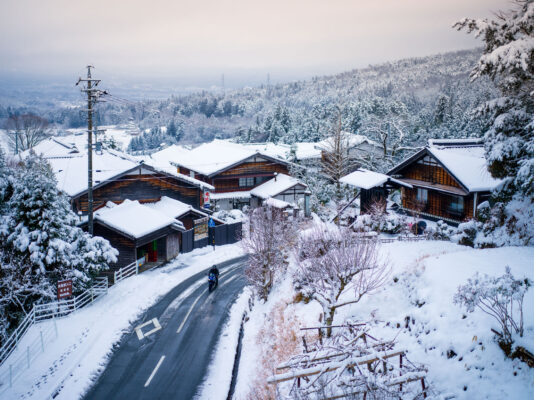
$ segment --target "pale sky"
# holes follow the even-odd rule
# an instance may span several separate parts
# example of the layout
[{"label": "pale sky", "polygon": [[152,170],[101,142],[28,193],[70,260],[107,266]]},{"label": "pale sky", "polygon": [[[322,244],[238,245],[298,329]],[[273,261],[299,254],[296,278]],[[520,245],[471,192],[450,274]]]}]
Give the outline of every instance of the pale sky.
[{"label": "pale sky", "polygon": [[10,76],[53,76],[82,74],[87,63],[95,65],[98,71],[106,76],[160,78],[211,76],[219,78],[223,72],[229,81],[236,75],[271,74],[273,80],[281,76],[293,78],[340,72],[385,61],[475,47],[482,43],[471,36],[451,29],[452,22],[464,17],[486,17],[499,10],[511,8],[510,0],[272,0],[265,1],[245,0],[86,0],[0,0],[0,74]]}]

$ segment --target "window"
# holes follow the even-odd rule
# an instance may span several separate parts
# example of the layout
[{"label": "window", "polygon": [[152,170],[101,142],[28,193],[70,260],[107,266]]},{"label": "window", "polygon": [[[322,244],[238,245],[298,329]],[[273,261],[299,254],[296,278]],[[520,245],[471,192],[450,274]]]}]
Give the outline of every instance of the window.
[{"label": "window", "polygon": [[244,178],[239,178],[239,187],[250,187],[254,186],[254,177],[248,177]]},{"label": "window", "polygon": [[416,196],[417,202],[426,204],[428,201],[428,193],[427,189],[417,188],[417,198]]},{"label": "window", "polygon": [[464,201],[463,197],[459,196],[452,196],[450,201],[449,208],[449,212],[456,214],[463,214],[464,210]]}]

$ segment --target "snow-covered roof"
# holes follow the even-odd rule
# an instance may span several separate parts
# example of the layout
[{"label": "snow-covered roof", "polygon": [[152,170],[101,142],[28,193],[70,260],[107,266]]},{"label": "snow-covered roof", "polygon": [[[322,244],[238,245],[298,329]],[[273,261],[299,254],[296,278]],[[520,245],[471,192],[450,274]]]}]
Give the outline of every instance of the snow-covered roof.
[{"label": "snow-covered roof", "polygon": [[148,207],[154,210],[162,213],[172,218],[178,218],[187,213],[193,211],[198,214],[205,216],[207,216],[207,214],[203,212],[192,207],[192,206],[177,200],[170,198],[166,196],[163,196],[160,201],[152,203],[145,203],[144,206]]},{"label": "snow-covered roof", "polygon": [[[56,158],[47,158],[55,174],[58,184],[58,189],[73,197],[87,190],[88,184],[87,178],[88,174],[88,165],[87,154],[82,154],[76,157]],[[121,153],[105,150],[101,154],[93,153],[93,181],[95,186],[125,172],[138,166],[139,164]]]},{"label": "snow-covered roof", "polygon": [[[352,148],[358,146],[365,143],[371,145],[375,147],[379,147],[379,144],[374,141],[363,135],[355,134],[348,132],[342,132],[343,140],[347,142],[347,147]],[[336,136],[331,136],[317,143],[316,146],[317,149],[325,150],[329,150],[333,145],[333,141]]]},{"label": "snow-covered roof", "polygon": [[482,140],[474,138],[468,139],[429,139],[429,145],[422,150],[416,153],[390,170],[387,174],[395,174],[407,165],[418,160],[427,154],[434,158],[460,182],[469,192],[492,191],[502,184],[502,180],[493,178],[487,169],[484,147]]},{"label": "snow-covered roof", "polygon": [[434,146],[429,146],[428,149],[431,154],[461,182],[470,192],[485,191],[490,191],[498,187],[502,182],[502,180],[493,178],[488,171],[483,146],[477,146],[458,147]]},{"label": "snow-covered roof", "polygon": [[402,182],[387,175],[365,169],[359,169],[341,178],[340,182],[359,188],[365,189],[367,190],[372,188],[381,186],[385,183],[389,181],[397,183],[397,184],[411,188],[412,186],[406,183]]},{"label": "snow-covered roof", "polygon": [[263,201],[264,206],[265,205],[281,209],[289,208],[287,207],[292,207],[292,204],[282,200],[272,198],[268,198]]},{"label": "snow-covered roof", "polygon": [[[66,138],[76,138],[78,143],[67,142],[64,137],[54,137],[43,141],[33,148],[34,153],[44,156],[50,164],[58,182],[58,189],[73,197],[82,193],[87,190],[88,161],[86,147],[82,151],[78,151],[86,140],[84,137],[72,135]],[[175,177],[207,190],[215,190],[212,185],[186,175],[177,172],[177,168],[167,162],[149,159],[143,164],[133,156],[116,150],[104,149],[100,152],[93,151],[93,182],[94,186],[120,175],[138,166],[146,166],[155,170]],[[24,159],[30,154],[29,149],[19,155]]]},{"label": "snow-covered roof", "polygon": [[126,200],[118,205],[108,202],[107,206],[96,211],[94,217],[96,221],[100,221],[106,225],[136,239],[140,238],[160,229],[170,226],[179,229],[183,229],[183,224],[171,217],[150,207],[141,204],[137,201]]},{"label": "snow-covered roof", "polygon": [[183,181],[185,181],[202,188],[206,190],[215,190],[214,186],[210,185],[210,184],[200,180],[181,173],[177,172],[177,167],[163,160],[153,159],[145,159],[144,164],[154,169],[154,170],[162,172],[176,177]]},{"label": "snow-covered roof", "polygon": [[79,144],[61,137],[52,137],[44,140],[39,143],[30,150],[23,151],[20,155],[23,158],[27,157],[31,151],[46,158],[69,157],[79,156],[80,154],[85,148]]},{"label": "snow-covered roof", "polygon": [[222,140],[215,140],[209,143],[205,143],[189,151],[183,151],[182,149],[170,148],[164,150],[169,150],[162,154],[155,153],[151,157],[156,160],[161,159],[186,168],[206,176],[210,176],[228,168],[240,162],[256,155],[261,155],[277,159],[282,162],[286,162],[277,157],[262,153],[253,148],[248,147]]},{"label": "snow-covered roof", "polygon": [[283,174],[278,174],[277,176],[251,190],[250,194],[263,199],[275,196],[299,184],[306,187],[306,185],[302,183],[297,179],[293,177]]},{"label": "snow-covered roof", "polygon": [[250,198],[252,192],[248,191],[236,191],[234,192],[213,193],[209,196],[212,200],[231,199],[246,199]]}]

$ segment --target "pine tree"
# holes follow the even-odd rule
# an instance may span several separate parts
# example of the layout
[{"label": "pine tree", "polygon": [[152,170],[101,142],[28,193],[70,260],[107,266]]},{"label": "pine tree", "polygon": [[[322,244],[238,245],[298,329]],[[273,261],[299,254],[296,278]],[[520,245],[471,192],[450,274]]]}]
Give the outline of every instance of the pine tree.
[{"label": "pine tree", "polygon": [[108,264],[116,260],[117,251],[101,238],[93,238],[75,225],[76,219],[65,196],[58,192],[55,177],[48,163],[42,158],[32,154],[25,161],[25,165],[17,171],[13,192],[8,203],[9,212],[7,226],[8,230],[6,240],[9,249],[18,258],[30,266],[33,274],[46,276],[52,287],[58,279],[72,278],[75,288],[83,288],[101,269],[106,269]]},{"label": "pine tree", "polygon": [[[494,235],[496,230],[515,238],[514,243],[528,244],[534,242],[534,229],[530,227],[534,213],[534,0],[515,0],[516,8],[509,12],[497,14],[494,20],[483,20],[465,19],[454,25],[458,30],[465,29],[470,33],[475,32],[476,36],[481,36],[485,42],[484,52],[471,74],[472,80],[487,76],[492,79],[500,90],[502,96],[489,101],[481,111],[490,116],[491,125],[485,134],[485,145],[488,168],[492,175],[503,180],[503,185],[494,195],[496,202],[492,211],[490,221],[500,220],[500,226],[491,226],[486,223],[484,236]],[[501,245],[503,240],[499,238]]]}]

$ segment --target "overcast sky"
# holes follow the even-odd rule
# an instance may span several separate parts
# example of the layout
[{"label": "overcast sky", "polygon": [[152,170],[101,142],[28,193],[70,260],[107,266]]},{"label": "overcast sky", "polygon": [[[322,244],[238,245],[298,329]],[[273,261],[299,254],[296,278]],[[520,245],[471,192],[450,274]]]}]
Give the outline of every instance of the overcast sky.
[{"label": "overcast sky", "polygon": [[218,81],[224,72],[228,83],[240,76],[265,76],[269,72],[273,81],[338,72],[390,60],[474,47],[481,44],[471,36],[451,29],[452,22],[464,17],[485,17],[498,10],[510,8],[510,0],[270,0],[266,1],[244,0],[86,0],[0,0],[0,74],[7,76],[79,76],[87,63],[95,64],[97,73],[110,77],[149,79],[174,79],[190,77],[212,77]]}]

